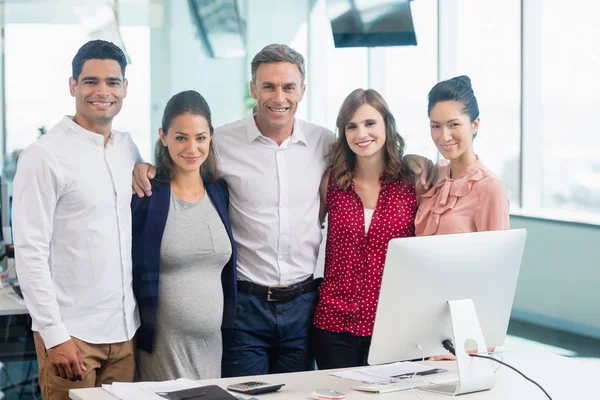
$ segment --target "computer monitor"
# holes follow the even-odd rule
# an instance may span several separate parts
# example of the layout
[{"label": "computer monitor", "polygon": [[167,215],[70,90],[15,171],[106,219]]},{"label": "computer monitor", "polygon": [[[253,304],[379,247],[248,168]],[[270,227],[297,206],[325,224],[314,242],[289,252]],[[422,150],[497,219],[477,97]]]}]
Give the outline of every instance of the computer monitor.
[{"label": "computer monitor", "polygon": [[[439,355],[449,353],[442,346],[442,341],[454,338],[457,328],[456,324],[465,320],[458,310],[451,316],[449,305],[465,299],[472,299],[486,347],[496,347],[504,343],[511,311],[526,238],[526,229],[509,230],[393,239],[389,243],[386,258],[368,361],[372,365]],[[458,352],[463,343],[453,343]],[[487,350],[479,348],[480,353]]]}]

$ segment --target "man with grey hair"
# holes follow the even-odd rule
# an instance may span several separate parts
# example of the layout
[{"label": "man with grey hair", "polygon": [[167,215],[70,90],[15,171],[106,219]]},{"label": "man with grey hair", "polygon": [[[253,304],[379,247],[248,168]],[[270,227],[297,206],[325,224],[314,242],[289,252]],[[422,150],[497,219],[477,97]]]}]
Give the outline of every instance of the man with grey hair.
[{"label": "man with grey hair", "polygon": [[[312,278],[322,237],[319,219],[319,185],[328,165],[326,156],[334,139],[332,131],[294,117],[305,92],[305,72],[304,57],[286,45],[273,43],[262,49],[252,60],[251,94],[257,103],[251,116],[216,129],[213,141],[218,160],[220,176],[226,181],[230,192],[230,216],[233,234],[237,247],[237,304],[231,329],[224,329],[222,375],[227,377],[303,371],[311,369],[313,357],[309,347],[309,337],[318,296],[319,279]],[[136,168],[134,189],[139,196],[151,194],[148,177],[153,177],[154,171],[143,164]]]},{"label": "man with grey hair", "polygon": [[223,376],[238,376],[301,371],[309,370],[312,365],[312,355],[309,349],[309,337],[318,295],[319,280],[313,280],[321,238],[321,231],[318,218],[320,201],[317,188],[327,167],[326,156],[333,141],[333,132],[294,117],[305,92],[305,71],[304,56],[284,44],[271,44],[262,49],[251,62],[252,78],[250,85],[252,96],[257,102],[253,115],[217,129],[215,136],[215,148],[218,155],[221,176],[227,181],[230,191],[230,214],[234,236],[238,246],[238,291],[237,308],[231,340],[224,345]]}]

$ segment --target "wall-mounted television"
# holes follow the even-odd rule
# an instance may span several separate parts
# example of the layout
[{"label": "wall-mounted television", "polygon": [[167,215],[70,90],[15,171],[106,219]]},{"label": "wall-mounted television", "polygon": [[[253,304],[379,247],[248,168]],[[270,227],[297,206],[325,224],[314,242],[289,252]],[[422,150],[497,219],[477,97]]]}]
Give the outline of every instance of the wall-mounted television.
[{"label": "wall-mounted television", "polygon": [[328,16],[331,22],[335,47],[365,47],[417,45],[416,37],[410,5],[411,0],[326,0]]}]

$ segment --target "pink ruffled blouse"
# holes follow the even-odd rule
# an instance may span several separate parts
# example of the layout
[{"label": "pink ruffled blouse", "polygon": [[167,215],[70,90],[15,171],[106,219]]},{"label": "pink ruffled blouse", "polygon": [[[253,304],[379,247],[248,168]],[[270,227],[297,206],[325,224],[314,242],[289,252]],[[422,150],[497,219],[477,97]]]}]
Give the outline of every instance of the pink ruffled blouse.
[{"label": "pink ruffled blouse", "polygon": [[437,166],[438,170],[438,181],[430,190],[418,198],[419,206],[415,219],[415,232],[417,236],[509,229],[509,203],[506,189],[504,183],[481,163],[479,159],[454,179],[450,178],[449,162],[445,160],[440,161]]}]

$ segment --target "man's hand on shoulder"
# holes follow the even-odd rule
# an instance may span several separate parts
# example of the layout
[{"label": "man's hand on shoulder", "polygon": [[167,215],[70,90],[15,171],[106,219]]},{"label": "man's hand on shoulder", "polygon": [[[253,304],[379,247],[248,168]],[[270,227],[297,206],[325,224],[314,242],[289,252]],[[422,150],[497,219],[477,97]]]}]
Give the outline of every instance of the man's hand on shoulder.
[{"label": "man's hand on shoulder", "polygon": [[412,154],[408,154],[404,156],[404,160],[407,164],[409,168],[415,175],[415,188],[418,196],[424,193],[437,181],[437,169],[432,161],[425,157]]},{"label": "man's hand on shoulder", "polygon": [[145,196],[150,196],[152,195],[150,179],[154,178],[156,175],[156,169],[151,164],[147,163],[140,163],[135,166],[133,173],[133,183],[132,192],[137,195],[141,198]]},{"label": "man's hand on shoulder", "polygon": [[80,353],[73,340],[69,340],[47,350],[48,359],[55,375],[73,381],[82,380],[84,371],[86,371],[83,360]]}]

